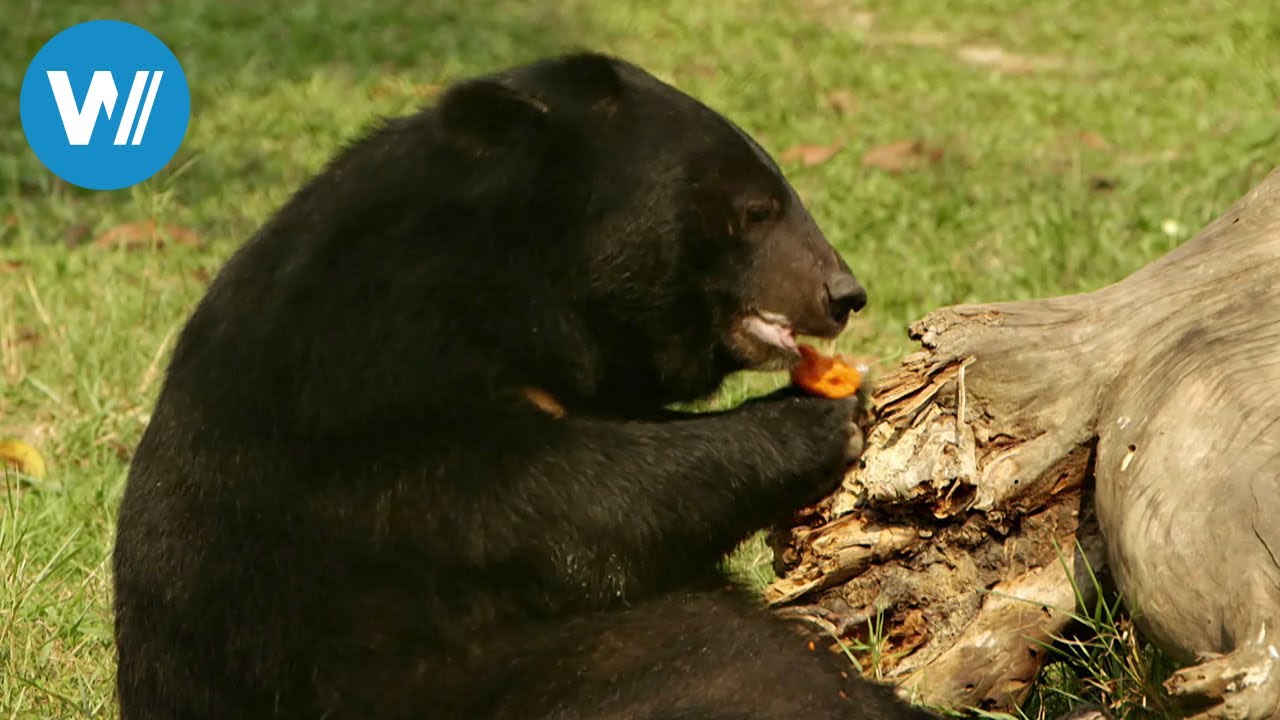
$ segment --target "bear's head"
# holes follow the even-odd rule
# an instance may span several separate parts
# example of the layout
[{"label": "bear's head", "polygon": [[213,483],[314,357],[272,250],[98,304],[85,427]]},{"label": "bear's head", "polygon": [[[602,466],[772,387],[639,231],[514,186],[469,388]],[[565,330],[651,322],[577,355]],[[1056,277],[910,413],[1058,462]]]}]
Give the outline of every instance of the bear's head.
[{"label": "bear's head", "polygon": [[731,373],[745,369],[780,369],[796,357],[796,335],[834,337],[867,298],[773,161],[745,132],[701,103],[626,62],[590,53],[545,60],[451,86],[431,108],[389,122],[343,150],[240,249],[215,280],[175,349],[171,372],[207,412],[222,412],[244,427],[287,427],[316,432],[378,426],[374,419],[399,418],[402,426],[466,413],[487,418],[493,397],[534,385],[572,408],[628,415],[707,396]]},{"label": "bear's head", "polygon": [[577,374],[559,390],[573,400],[621,410],[695,399],[713,391],[730,372],[746,369],[780,369],[797,359],[796,335],[832,338],[844,328],[849,315],[864,306],[867,294],[826,238],[774,161],[747,133],[707,106],[625,61],[594,54],[579,54],[535,63],[457,86],[441,100],[440,112],[450,137],[478,159],[516,145],[542,155],[542,175],[524,179],[541,187],[548,216],[569,211],[577,225],[572,238],[546,238],[552,246],[569,240],[572,248],[555,261],[572,270],[561,277],[576,342],[571,341]]}]

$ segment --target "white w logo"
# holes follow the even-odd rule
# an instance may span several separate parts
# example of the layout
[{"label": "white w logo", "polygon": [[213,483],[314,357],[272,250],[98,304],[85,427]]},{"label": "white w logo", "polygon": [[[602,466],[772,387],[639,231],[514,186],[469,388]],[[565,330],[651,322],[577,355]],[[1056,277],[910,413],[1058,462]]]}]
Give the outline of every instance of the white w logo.
[{"label": "white w logo", "polygon": [[[89,145],[100,110],[105,110],[107,117],[111,117],[119,94],[110,71],[94,71],[82,108],[77,108],[67,71],[46,71],[68,140],[71,145]],[[124,145],[128,140],[129,132],[133,130],[132,145],[139,145],[142,141],[158,88],[164,71],[137,71],[114,140],[114,145]],[[135,127],[135,118],[138,114],[138,106],[145,89],[147,95]]]}]

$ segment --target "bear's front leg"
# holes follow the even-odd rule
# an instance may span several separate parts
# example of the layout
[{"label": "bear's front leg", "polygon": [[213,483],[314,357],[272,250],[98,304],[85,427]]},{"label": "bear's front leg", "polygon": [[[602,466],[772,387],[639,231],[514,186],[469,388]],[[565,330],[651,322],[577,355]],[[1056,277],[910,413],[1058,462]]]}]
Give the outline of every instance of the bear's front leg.
[{"label": "bear's front leg", "polygon": [[[448,523],[476,556],[469,561],[482,566],[500,564],[519,556],[523,567],[539,578],[540,594],[565,600],[570,607],[601,607],[715,579],[719,561],[752,532],[776,522],[833,489],[862,444],[853,420],[859,401],[780,396],[751,402],[737,409],[664,421],[614,421],[576,415],[546,420],[545,434],[537,444],[523,440],[524,452],[482,472],[493,483],[481,494],[436,487],[456,501],[447,518],[433,518],[433,524]],[[458,473],[444,473],[444,482],[465,485],[469,476]],[[457,498],[472,500],[470,508],[457,506]]]}]

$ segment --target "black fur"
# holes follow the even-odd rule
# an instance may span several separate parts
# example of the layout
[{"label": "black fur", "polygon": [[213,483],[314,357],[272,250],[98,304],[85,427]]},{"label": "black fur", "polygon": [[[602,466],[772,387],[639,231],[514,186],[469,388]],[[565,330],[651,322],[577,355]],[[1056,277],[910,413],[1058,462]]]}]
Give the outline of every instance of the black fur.
[{"label": "black fur", "polygon": [[[851,402],[776,396],[721,413],[684,415],[663,406],[709,394],[734,370],[778,366],[775,351],[742,334],[744,316],[781,307],[803,331],[832,336],[848,313],[823,292],[823,279],[847,272],[772,162],[745,134],[710,110],[625,62],[575,54],[460,83],[424,112],[392,121],[340,154],[227,262],[182,332],[150,425],[137,449],[120,513],[115,559],[118,686],[123,720],[595,718],[892,718],[918,716],[882,688],[846,678],[848,666],[806,650],[804,637],[719,587],[716,563],[744,537],[831,490],[844,468]],[[558,418],[529,402],[524,388],[538,388],[558,400],[568,414]]]}]

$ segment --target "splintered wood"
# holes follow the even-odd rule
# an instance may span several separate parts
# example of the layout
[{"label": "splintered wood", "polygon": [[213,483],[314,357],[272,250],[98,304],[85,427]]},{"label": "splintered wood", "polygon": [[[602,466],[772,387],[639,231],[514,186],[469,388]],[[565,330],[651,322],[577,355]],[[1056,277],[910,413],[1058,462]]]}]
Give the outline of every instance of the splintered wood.
[{"label": "splintered wood", "polygon": [[[877,422],[869,430],[862,463],[833,497],[804,513],[789,535],[774,540],[781,578],[766,590],[770,603],[792,606],[786,614],[807,619],[836,637],[864,641],[869,622],[887,610],[887,641],[878,672],[907,686],[928,701],[941,704],[1003,706],[1024,691],[1040,667],[1038,643],[1065,627],[1074,600],[1062,566],[1074,567],[1083,485],[1090,455],[1087,445],[1065,455],[1069,462],[1050,465],[1051,483],[1034,476],[1008,483],[1001,494],[982,484],[983,473],[1028,438],[993,429],[968,401],[964,378],[973,356],[939,364],[919,353],[883,382],[871,400]],[[1101,562],[1094,529],[1083,534],[1094,562]]]},{"label": "splintered wood", "polygon": [[924,701],[940,706],[1009,709],[1021,703],[1045,661],[1044,645],[1067,628],[1080,591],[1094,588],[1086,569],[1107,566],[1144,637],[1189,665],[1166,685],[1199,718],[1280,719],[1280,399],[1280,175],[1278,170],[1185,245],[1114,285],[1076,296],[941,309],[911,326],[910,335],[923,346],[874,390],[863,458],[832,496],[799,514],[791,528],[772,537],[779,577],[765,593],[782,614],[807,620],[840,640],[879,641],[876,673]]}]

